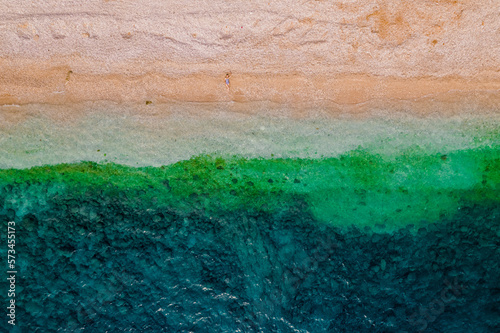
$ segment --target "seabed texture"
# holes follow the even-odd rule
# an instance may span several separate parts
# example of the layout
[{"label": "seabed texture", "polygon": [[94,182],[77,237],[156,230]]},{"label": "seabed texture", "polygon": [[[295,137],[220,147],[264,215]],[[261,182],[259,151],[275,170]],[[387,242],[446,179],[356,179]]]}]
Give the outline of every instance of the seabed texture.
[{"label": "seabed texture", "polygon": [[35,118],[3,129],[3,147],[0,175],[0,220],[5,231],[9,220],[16,223],[17,280],[16,300],[18,324],[11,332],[459,332],[500,332],[500,245],[500,139],[497,120],[478,117],[437,119],[429,118],[406,118],[401,120],[349,119],[296,120],[259,117],[228,120],[217,119],[176,121],[175,117],[146,122],[89,114],[77,123],[60,126],[47,119]]}]

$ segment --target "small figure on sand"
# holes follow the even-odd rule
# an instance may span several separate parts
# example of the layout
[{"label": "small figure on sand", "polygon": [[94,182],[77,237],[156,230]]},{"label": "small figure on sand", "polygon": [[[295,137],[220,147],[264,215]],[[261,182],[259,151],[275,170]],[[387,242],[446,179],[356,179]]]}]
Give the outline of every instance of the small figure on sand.
[{"label": "small figure on sand", "polygon": [[71,74],[74,73],[70,70],[67,72],[65,84],[67,84],[69,82]]},{"label": "small figure on sand", "polygon": [[225,82],[228,92],[230,91],[230,83],[229,79],[231,75],[230,73],[227,73],[225,77]]}]

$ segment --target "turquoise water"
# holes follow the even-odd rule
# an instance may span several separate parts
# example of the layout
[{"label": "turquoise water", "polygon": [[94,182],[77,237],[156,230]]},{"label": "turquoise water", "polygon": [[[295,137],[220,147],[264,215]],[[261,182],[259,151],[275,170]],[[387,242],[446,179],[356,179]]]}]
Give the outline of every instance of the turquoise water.
[{"label": "turquoise water", "polygon": [[[134,168],[111,164],[85,163],[0,171],[0,219],[5,230],[7,221],[15,221],[18,229],[18,331],[42,331],[222,332],[414,332],[425,327],[425,332],[493,332],[499,327],[498,286],[500,279],[498,238],[500,234],[499,150],[492,149],[483,151],[468,151],[445,157],[419,155],[418,162],[389,162],[377,156],[355,151],[335,159],[309,160],[276,160],[211,157],[203,156],[165,167]],[[397,175],[402,168],[416,176],[404,183]],[[418,206],[420,201],[428,203],[425,209]],[[424,171],[431,171],[431,176],[422,177]],[[405,191],[393,190],[405,184]]]},{"label": "turquoise water", "polygon": [[[194,119],[103,116],[92,112],[78,122],[59,126],[43,117],[30,117],[24,122],[2,128],[0,172],[0,227],[6,231],[9,220],[16,223],[16,327],[11,327],[4,319],[0,326],[14,332],[452,332],[500,332],[500,265],[500,139],[497,122],[479,117],[458,119],[338,120],[296,120],[260,117]],[[7,256],[7,246],[1,246],[2,259]],[[5,292],[1,294],[3,305],[9,301]]]},{"label": "turquoise water", "polygon": [[[201,332],[390,332],[415,331],[427,324],[426,332],[494,332],[499,328],[498,285],[500,272],[498,266],[499,208],[465,207],[454,218],[420,229],[416,235],[405,229],[389,234],[369,235],[356,228],[347,230],[319,225],[311,216],[300,212],[300,203],[292,210],[278,217],[267,214],[232,214],[224,218],[204,218],[194,212],[186,215],[168,211],[129,211],[118,202],[103,204],[97,202],[73,205],[66,201],[48,214],[31,214],[20,221],[19,266],[18,331],[62,331]],[[92,222],[93,211],[97,220]]]}]

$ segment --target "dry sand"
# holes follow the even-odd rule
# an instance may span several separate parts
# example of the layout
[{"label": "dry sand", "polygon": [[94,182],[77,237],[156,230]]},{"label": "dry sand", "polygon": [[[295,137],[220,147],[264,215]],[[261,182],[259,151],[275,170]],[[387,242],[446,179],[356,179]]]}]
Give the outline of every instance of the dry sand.
[{"label": "dry sand", "polygon": [[[290,106],[295,116],[302,115],[301,106],[321,106],[333,114],[348,112],[355,114],[377,109],[414,112],[418,114],[450,114],[476,112],[495,113],[500,111],[500,3],[495,0],[398,1],[394,0],[361,1],[252,1],[164,1],[152,0],[128,1],[63,1],[48,0],[41,2],[0,2],[0,104],[76,104],[92,101],[145,104],[148,100],[156,104],[179,102],[239,102],[268,101]],[[227,92],[223,81],[226,71],[232,71],[231,92]]]}]

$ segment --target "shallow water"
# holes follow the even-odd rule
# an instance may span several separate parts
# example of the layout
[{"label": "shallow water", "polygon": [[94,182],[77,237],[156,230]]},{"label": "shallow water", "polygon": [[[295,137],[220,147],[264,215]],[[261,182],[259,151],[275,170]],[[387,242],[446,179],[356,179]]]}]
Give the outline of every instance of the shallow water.
[{"label": "shallow water", "polygon": [[358,119],[348,115],[332,117],[322,110],[304,119],[291,119],[286,109],[257,104],[251,113],[247,107],[241,110],[235,106],[223,104],[166,105],[140,109],[125,106],[93,104],[78,111],[65,107],[30,105],[13,111],[21,121],[0,123],[0,168],[23,168],[47,164],[70,163],[83,161],[110,162],[134,166],[157,166],[166,165],[202,154],[236,155],[251,158],[263,157],[304,158],[334,157],[358,148],[377,154],[396,155],[407,149],[420,149],[426,153],[447,153],[458,150],[486,147],[500,144],[500,117],[494,114],[487,116],[472,113],[454,117],[433,117],[421,118],[401,113],[382,112],[378,115]]}]

